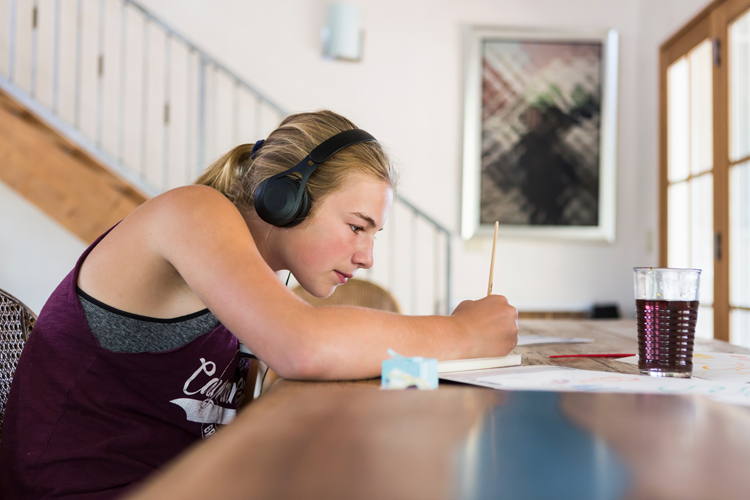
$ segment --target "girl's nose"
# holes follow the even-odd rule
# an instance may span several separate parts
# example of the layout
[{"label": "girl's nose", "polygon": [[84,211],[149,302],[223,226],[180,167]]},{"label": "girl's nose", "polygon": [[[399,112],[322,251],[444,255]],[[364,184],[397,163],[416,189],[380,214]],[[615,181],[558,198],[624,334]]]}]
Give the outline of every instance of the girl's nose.
[{"label": "girl's nose", "polygon": [[367,238],[367,243],[361,248],[357,250],[354,254],[352,259],[354,263],[362,268],[367,269],[371,268],[373,266],[374,260],[373,252],[374,242],[372,238]]}]

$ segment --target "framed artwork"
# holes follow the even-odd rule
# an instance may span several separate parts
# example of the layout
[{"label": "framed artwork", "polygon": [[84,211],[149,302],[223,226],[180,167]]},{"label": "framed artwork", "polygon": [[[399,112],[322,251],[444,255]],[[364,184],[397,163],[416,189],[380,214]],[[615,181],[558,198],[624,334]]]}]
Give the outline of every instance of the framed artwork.
[{"label": "framed artwork", "polygon": [[466,73],[463,160],[462,237],[468,239],[476,235],[493,235],[495,220],[500,222],[500,233],[506,236],[596,240],[613,242],[615,237],[617,82],[618,35],[616,31],[549,31],[480,27],[470,27],[467,31],[467,64]]}]

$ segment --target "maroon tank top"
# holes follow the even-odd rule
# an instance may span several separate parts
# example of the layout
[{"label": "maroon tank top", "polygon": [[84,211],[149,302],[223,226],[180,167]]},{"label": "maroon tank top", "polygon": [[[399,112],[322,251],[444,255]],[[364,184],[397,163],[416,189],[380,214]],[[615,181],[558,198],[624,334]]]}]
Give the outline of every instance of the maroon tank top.
[{"label": "maroon tank top", "polygon": [[197,440],[214,434],[218,427],[231,421],[244,394],[247,365],[239,359],[239,341],[222,325],[177,349],[155,353],[117,353],[101,348],[88,326],[76,289],[78,273],[85,258],[109,231],[93,243],[82,255],[74,268],[48,299],[22,353],[9,394],[0,442],[0,498],[16,499],[56,498],[98,500],[116,497],[131,485],[140,481]]}]

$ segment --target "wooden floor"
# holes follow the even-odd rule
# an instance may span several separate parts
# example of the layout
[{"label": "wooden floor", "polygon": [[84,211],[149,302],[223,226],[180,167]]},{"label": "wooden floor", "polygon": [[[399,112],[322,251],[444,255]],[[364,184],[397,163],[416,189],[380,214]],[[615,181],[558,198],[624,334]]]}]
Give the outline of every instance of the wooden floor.
[{"label": "wooden floor", "polygon": [[147,198],[69,142],[10,97],[0,90],[0,179],[85,242],[89,243],[144,202]]}]

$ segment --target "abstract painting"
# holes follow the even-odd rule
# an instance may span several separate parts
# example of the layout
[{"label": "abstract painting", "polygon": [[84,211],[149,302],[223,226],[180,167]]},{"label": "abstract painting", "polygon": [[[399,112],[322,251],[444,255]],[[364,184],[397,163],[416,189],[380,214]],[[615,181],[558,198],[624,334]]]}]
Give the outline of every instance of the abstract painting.
[{"label": "abstract painting", "polygon": [[[612,38],[610,33],[583,36],[509,32],[484,28],[473,32],[470,38],[473,60],[468,69],[477,73],[467,79],[466,115],[464,177],[464,212],[470,202],[471,220],[464,220],[476,232],[499,221],[503,231],[523,235],[549,235],[610,240],[614,238],[614,144],[608,142],[613,136],[614,126],[612,108],[612,58]],[[467,169],[472,171],[467,185]]]}]

